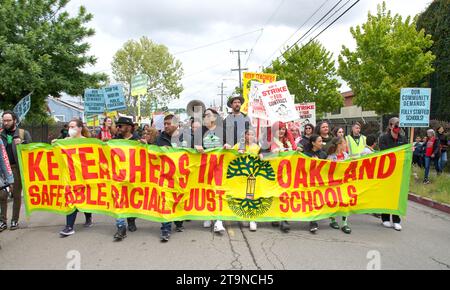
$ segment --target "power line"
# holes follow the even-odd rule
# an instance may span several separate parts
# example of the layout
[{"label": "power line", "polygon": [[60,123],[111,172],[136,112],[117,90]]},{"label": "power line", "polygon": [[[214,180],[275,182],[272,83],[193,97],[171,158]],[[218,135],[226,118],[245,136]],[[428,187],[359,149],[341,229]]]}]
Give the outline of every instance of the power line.
[{"label": "power line", "polygon": [[348,0],[332,14],[326,19],[317,27],[313,30],[311,31],[310,35],[311,35],[326,23],[335,15],[340,11],[341,11],[341,9],[347,5],[351,0]]},{"label": "power line", "polygon": [[335,7],[339,5],[343,0],[339,0],[330,10],[315,23],[308,31],[293,44],[284,51],[281,56],[284,56],[284,54],[294,47],[297,44],[315,27],[327,16],[333,11]]},{"label": "power line", "polygon": [[182,51],[177,52],[172,55],[177,55],[186,53],[201,49],[215,45],[225,42],[235,39],[263,30],[261,27],[260,29],[259,29],[241,34],[225,39],[214,42],[200,46]]},{"label": "power line", "polygon": [[308,21],[317,14],[317,12],[321,10],[321,9],[326,3],[330,1],[331,0],[326,0],[321,4],[319,8],[316,9],[313,13],[290,37],[278,48],[263,62],[263,65],[274,56],[276,52],[280,50],[297,32],[301,30]]},{"label": "power line", "polygon": [[[354,3],[342,13],[332,22],[328,25],[314,37],[311,40],[310,38],[309,42],[305,45],[301,47],[304,47],[308,45],[318,37],[326,30],[338,20],[344,15],[357,4],[361,0],[358,0]],[[282,63],[282,66],[288,59],[287,57]],[[284,55],[289,49],[293,48],[291,47],[282,54]]]},{"label": "power line", "polygon": [[250,50],[250,52],[247,59],[245,63],[245,65],[247,65],[249,61],[258,42],[261,38],[264,32],[264,28],[268,25],[278,12],[283,4],[284,4],[285,0],[281,0],[279,5],[278,6],[268,19],[264,25],[260,34],[257,38],[254,44]]}]

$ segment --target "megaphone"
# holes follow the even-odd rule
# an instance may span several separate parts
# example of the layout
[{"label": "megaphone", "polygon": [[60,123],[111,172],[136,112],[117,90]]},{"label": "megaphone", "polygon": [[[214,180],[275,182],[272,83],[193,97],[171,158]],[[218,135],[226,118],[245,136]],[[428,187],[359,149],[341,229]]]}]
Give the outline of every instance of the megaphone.
[{"label": "megaphone", "polygon": [[189,117],[193,117],[196,119],[200,119],[200,121],[202,117],[204,112],[205,112],[206,108],[205,104],[202,101],[198,100],[193,100],[188,103],[186,108],[186,112]]}]

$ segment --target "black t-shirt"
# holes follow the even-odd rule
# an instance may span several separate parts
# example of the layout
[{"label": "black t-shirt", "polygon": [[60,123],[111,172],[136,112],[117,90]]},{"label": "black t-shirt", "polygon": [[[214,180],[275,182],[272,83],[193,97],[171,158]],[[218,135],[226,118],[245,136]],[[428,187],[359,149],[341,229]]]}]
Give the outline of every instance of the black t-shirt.
[{"label": "black t-shirt", "polygon": [[13,148],[14,144],[14,137],[15,131],[11,131],[5,130],[6,136],[6,143],[4,144],[6,149],[10,164],[11,165],[17,164],[16,163],[16,161],[15,161]]}]

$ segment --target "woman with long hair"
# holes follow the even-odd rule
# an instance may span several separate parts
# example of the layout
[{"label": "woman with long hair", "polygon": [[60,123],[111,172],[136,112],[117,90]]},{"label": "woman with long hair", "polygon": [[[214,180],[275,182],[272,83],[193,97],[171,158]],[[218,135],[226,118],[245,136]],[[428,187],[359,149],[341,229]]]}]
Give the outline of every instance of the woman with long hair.
[{"label": "woman with long hair", "polygon": [[[281,122],[275,122],[272,126],[271,131],[272,135],[272,139],[270,149],[272,153],[277,153],[288,151],[297,150],[297,146],[291,133],[287,128],[285,123]],[[272,222],[272,226],[276,227],[280,225],[280,230],[285,233],[290,232],[290,226],[288,221],[281,221],[281,223],[276,222]]]},{"label": "woman with long hair", "polygon": [[110,117],[106,117],[103,122],[103,124],[100,131],[97,136],[97,139],[99,139],[105,142],[112,139],[115,135],[116,131],[115,125],[114,125],[112,120]]},{"label": "woman with long hair", "polygon": [[[347,143],[345,139],[342,134],[342,136],[336,137],[332,139],[331,145],[328,151],[328,157],[327,159],[332,161],[339,162],[347,160],[350,158],[347,152]],[[351,229],[348,224],[348,216],[342,216],[342,231],[347,234],[351,234]],[[340,229],[339,225],[336,221],[335,216],[331,218],[330,226],[334,229]]]},{"label": "woman with long hair", "polygon": [[[310,142],[308,146],[309,149],[304,152],[305,154],[306,155],[312,158],[325,159],[327,159],[327,155],[325,151],[321,148],[323,148],[322,137],[318,135],[314,134],[309,138]],[[310,224],[310,232],[314,234],[318,231],[318,225],[317,221],[311,221]]]},{"label": "woman with long hair", "polygon": [[303,151],[307,151],[310,143],[309,139],[314,133],[314,125],[310,124],[306,124],[304,127],[304,129],[301,141],[300,142],[299,146],[302,150]]},{"label": "woman with long hair", "polygon": [[[88,130],[80,119],[74,119],[69,122],[69,137],[64,139],[67,139],[89,138],[90,134]],[[74,234],[75,233],[74,229],[74,225],[77,217],[78,209],[76,209],[73,213],[66,216],[66,225],[64,229],[60,233],[61,237],[66,237]],[[88,228],[93,225],[92,220],[92,213],[84,213],[86,219],[84,227]]]},{"label": "woman with long hair", "polygon": [[297,144],[295,143],[294,138],[291,133],[287,128],[286,124],[282,122],[276,122],[272,125],[272,129],[273,139],[271,145],[271,151],[272,153],[276,153],[286,151],[297,150]]},{"label": "woman with long hair", "polygon": [[[197,138],[194,140],[195,148],[198,152],[203,153],[205,152],[205,149],[224,148],[224,136],[223,123],[222,119],[217,111],[211,108],[205,110],[203,114],[203,121],[204,125],[202,128],[202,136],[201,140],[197,140]],[[214,232],[219,233],[224,233],[225,229],[221,220],[216,220],[214,223]],[[212,223],[209,219],[203,223],[203,228],[210,228]]]}]

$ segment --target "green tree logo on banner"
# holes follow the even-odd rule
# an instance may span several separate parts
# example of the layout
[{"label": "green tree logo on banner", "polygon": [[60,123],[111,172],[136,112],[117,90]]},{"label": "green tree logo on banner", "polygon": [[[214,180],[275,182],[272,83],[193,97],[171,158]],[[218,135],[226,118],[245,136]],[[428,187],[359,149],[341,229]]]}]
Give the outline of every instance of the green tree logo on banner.
[{"label": "green tree logo on banner", "polygon": [[262,215],[270,209],[274,197],[266,198],[260,197],[262,198],[255,199],[255,190],[257,177],[262,177],[268,180],[275,181],[275,174],[271,164],[267,161],[260,160],[258,156],[245,155],[233,160],[229,165],[227,169],[227,179],[240,176],[247,177],[246,196],[242,199],[227,196],[227,199],[230,209],[238,216],[246,218],[255,218]]}]

